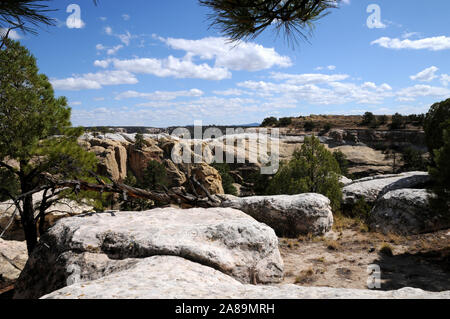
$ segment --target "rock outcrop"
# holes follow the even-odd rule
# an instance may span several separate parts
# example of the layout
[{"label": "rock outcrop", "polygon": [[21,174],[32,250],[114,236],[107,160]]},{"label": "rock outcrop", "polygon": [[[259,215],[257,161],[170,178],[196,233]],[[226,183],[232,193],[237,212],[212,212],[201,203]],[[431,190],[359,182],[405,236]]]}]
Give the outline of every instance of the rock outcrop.
[{"label": "rock outcrop", "polygon": [[412,188],[424,185],[429,182],[430,178],[427,172],[410,172],[396,175],[381,175],[357,180],[348,185],[343,188],[343,199],[345,204],[354,204],[358,199],[363,198],[368,202],[373,203],[381,196],[392,190],[407,188]]},{"label": "rock outcrop", "polygon": [[318,194],[302,194],[298,195],[261,196],[240,198],[232,196],[226,196],[227,200],[223,204],[223,206],[238,209],[248,214],[257,220],[266,224],[273,228],[279,236],[283,236],[296,238],[300,235],[312,234],[315,235],[322,235],[331,230],[333,223],[333,217],[329,199],[322,195]]},{"label": "rock outcrop", "polygon": [[[244,283],[275,283],[282,280],[283,272],[283,265],[278,248],[278,239],[272,229],[240,211],[229,208],[197,209],[182,210],[170,208],[140,212],[112,212],[79,217],[67,218],[60,221],[42,237],[40,243],[30,258],[16,285],[16,298],[37,298],[68,285],[97,279],[109,274],[134,266],[139,259],[160,255],[178,256],[211,267]],[[164,268],[168,270],[168,264]]]},{"label": "rock outcrop", "polygon": [[409,299],[450,299],[450,292],[432,293],[417,289],[409,288],[393,291],[379,291],[317,287],[302,287],[295,285],[258,286],[241,283],[234,279],[214,269],[182,258],[170,256],[157,256],[141,260],[128,269],[123,271],[106,276],[97,280],[75,284],[42,297],[44,299],[269,299]]},{"label": "rock outcrop", "polygon": [[447,228],[450,228],[450,222],[442,216],[432,212],[429,206],[429,199],[431,195],[427,190],[417,189],[398,189],[400,190],[391,191],[387,193],[379,199],[370,214],[370,226],[373,230],[387,234],[394,233],[404,235],[418,234],[422,233],[435,231]]},{"label": "rock outcrop", "polygon": [[25,242],[13,241],[6,241],[0,238],[0,287],[7,285],[14,282],[18,278],[26,263],[28,258],[27,248]]}]

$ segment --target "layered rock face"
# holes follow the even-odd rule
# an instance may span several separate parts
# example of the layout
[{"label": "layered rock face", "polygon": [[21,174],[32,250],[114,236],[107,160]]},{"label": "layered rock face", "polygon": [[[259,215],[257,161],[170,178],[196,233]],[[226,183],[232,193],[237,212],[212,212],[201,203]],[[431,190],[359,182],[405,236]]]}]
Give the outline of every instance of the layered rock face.
[{"label": "layered rock face", "polygon": [[295,285],[259,286],[244,284],[227,275],[214,269],[182,258],[170,256],[155,256],[138,261],[127,270],[115,273],[96,280],[72,285],[42,297],[44,299],[180,299],[407,299],[446,299],[450,298],[450,292],[433,293],[411,288],[385,292],[381,291],[330,288],[302,287]]},{"label": "layered rock face", "polygon": [[425,189],[401,189],[389,192],[377,200],[376,204],[370,214],[370,226],[373,230],[387,234],[391,233],[395,233],[403,235],[417,234],[445,229],[450,227],[450,222],[440,215],[432,212],[429,205],[429,199],[431,195]]},{"label": "layered rock face", "polygon": [[422,186],[428,182],[429,182],[430,178],[427,172],[410,172],[396,175],[381,175],[362,179],[354,181],[343,188],[343,199],[345,204],[354,204],[358,199],[363,198],[368,202],[373,203],[380,197],[392,190]]},{"label": "layered rock face", "polygon": [[[182,150],[188,150],[188,156],[193,158],[193,153],[190,145],[184,145],[185,142],[179,139],[170,137],[169,135],[145,135],[145,144],[141,149],[137,149],[134,144],[135,138],[135,134],[119,133],[121,134],[106,134],[106,136],[93,137],[90,133],[82,136],[79,142],[85,149],[96,154],[99,161],[98,173],[105,176],[109,176],[115,181],[123,182],[127,176],[128,172],[132,172],[138,181],[143,181],[145,169],[150,161],[156,161],[163,164],[166,169],[169,181],[169,187],[173,187],[178,188],[187,186],[187,168],[185,163],[175,164],[173,160],[172,151],[175,148]],[[188,168],[194,172],[197,179],[211,194],[223,194],[222,180],[220,175],[214,168],[199,160]],[[201,194],[203,191],[199,188],[197,191]]]},{"label": "layered rock face", "polygon": [[222,206],[236,208],[248,214],[257,220],[266,224],[273,228],[279,236],[283,236],[296,238],[300,235],[305,235],[309,234],[318,235],[322,235],[331,230],[333,223],[333,216],[330,204],[330,200],[324,196],[319,194],[302,194],[291,196],[287,195],[271,196],[261,196],[240,198],[232,196],[226,196],[227,201],[225,201]]},{"label": "layered rock face", "polygon": [[[30,258],[16,285],[16,298],[37,298],[68,285],[95,280],[119,271],[132,268],[145,258],[161,255],[177,256],[215,269],[244,283],[275,283],[282,280],[283,272],[283,265],[278,248],[278,239],[272,229],[241,212],[230,208],[195,209],[185,210],[167,208],[141,212],[126,212],[93,214],[89,216],[67,218],[60,221],[42,237],[40,243]],[[168,270],[168,265],[164,265],[164,269]]]}]

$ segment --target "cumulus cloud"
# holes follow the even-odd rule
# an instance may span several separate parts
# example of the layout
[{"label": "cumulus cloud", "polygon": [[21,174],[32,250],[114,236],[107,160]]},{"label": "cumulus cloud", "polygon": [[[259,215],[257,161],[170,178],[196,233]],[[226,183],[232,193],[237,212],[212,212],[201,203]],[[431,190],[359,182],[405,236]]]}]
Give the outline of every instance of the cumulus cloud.
[{"label": "cumulus cloud", "polygon": [[394,96],[392,87],[386,83],[379,85],[372,82],[366,82],[360,85],[353,83],[346,83],[341,81],[348,79],[348,75],[301,74],[295,74],[273,73],[272,78],[283,82],[279,83],[260,81],[247,81],[238,83],[239,87],[252,90],[255,95],[274,98],[278,96],[282,96],[286,99],[293,99],[297,101],[306,102],[313,104],[322,105],[344,104],[352,102],[360,104],[380,104],[388,97]]},{"label": "cumulus cloud", "polygon": [[298,74],[276,73],[272,73],[271,78],[278,80],[284,80],[288,83],[295,84],[303,84],[314,83],[316,84],[321,83],[325,83],[337,81],[341,81],[349,78],[349,75],[343,74],[330,75],[317,73],[318,74]]},{"label": "cumulus cloud", "polygon": [[203,96],[204,92],[198,89],[190,89],[192,90],[176,91],[157,91],[150,93],[142,93],[134,91],[127,91],[120,94],[115,97],[116,100],[119,100],[131,98],[142,98],[151,100],[162,101],[167,101],[176,99],[179,97],[198,97]]},{"label": "cumulus cloud", "polygon": [[444,86],[448,86],[448,85],[450,82],[450,75],[446,74],[442,74],[441,77],[441,81]]},{"label": "cumulus cloud", "polygon": [[100,89],[104,86],[124,84],[134,84],[138,83],[137,78],[132,74],[126,71],[116,70],[111,71],[107,71],[95,73],[89,73],[81,75],[75,75],[71,77],[62,79],[52,79],[51,82],[54,88],[58,90],[68,90],[75,91],[87,89]]},{"label": "cumulus cloud", "polygon": [[450,49],[450,37],[444,36],[437,37],[432,37],[415,40],[406,39],[402,40],[395,38],[383,37],[371,42],[372,45],[377,44],[382,47],[386,48],[399,50],[402,49],[427,50],[433,51],[437,51]]},{"label": "cumulus cloud", "polygon": [[416,85],[411,87],[410,87],[399,90],[397,93],[398,98],[396,99],[399,101],[414,101],[418,97],[423,97],[430,96],[438,98],[445,98],[450,96],[450,89],[445,88],[441,87],[436,87],[428,85]]},{"label": "cumulus cloud", "polygon": [[436,78],[437,78],[436,72],[439,70],[437,67],[433,66],[430,67],[420,72],[415,75],[410,76],[411,80],[425,82],[430,82]]},{"label": "cumulus cloud", "polygon": [[212,80],[221,80],[231,78],[231,73],[225,67],[212,67],[205,63],[203,64],[195,64],[189,59],[181,59],[170,56],[166,59],[146,58],[139,58],[124,60],[115,59],[96,61],[93,63],[97,66],[105,68],[112,64],[116,69],[139,74],[151,74],[160,77],[189,78]]},{"label": "cumulus cloud", "polygon": [[215,60],[215,67],[221,67],[236,71],[246,70],[247,71],[258,71],[271,68],[275,66],[282,67],[288,67],[292,65],[290,58],[286,56],[282,56],[276,52],[274,48],[267,48],[255,43],[249,42],[230,43],[226,38],[220,37],[209,37],[198,40],[176,39],[174,38],[160,39],[173,49],[186,51],[188,56],[193,57],[197,57],[203,60]]}]

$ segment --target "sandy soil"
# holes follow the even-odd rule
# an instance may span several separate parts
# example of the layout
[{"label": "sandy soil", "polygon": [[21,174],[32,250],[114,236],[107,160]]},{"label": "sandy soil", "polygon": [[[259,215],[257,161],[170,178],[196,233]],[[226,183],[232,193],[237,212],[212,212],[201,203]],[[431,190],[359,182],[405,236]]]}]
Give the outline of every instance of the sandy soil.
[{"label": "sandy soil", "polygon": [[[386,236],[374,233],[365,233],[356,228],[330,232],[325,238],[302,238],[298,240],[286,239],[280,239],[280,251],[285,264],[285,276],[284,283],[294,283],[304,286],[317,286],[343,288],[367,289],[368,265],[375,264],[381,267],[381,290],[388,290],[399,289],[405,287],[414,287],[429,291],[443,291],[450,290],[450,230],[410,237]],[[383,246],[388,246],[387,253],[383,253]]]}]

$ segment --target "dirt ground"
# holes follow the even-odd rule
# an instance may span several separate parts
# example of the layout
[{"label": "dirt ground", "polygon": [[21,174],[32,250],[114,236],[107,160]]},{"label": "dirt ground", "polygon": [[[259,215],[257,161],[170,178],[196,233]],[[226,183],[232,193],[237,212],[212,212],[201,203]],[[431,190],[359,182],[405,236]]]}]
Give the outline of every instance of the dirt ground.
[{"label": "dirt ground", "polygon": [[377,264],[381,270],[381,290],[392,290],[407,287],[419,288],[429,291],[445,291],[450,290],[450,230],[414,236],[403,237],[392,235],[387,236],[368,232],[356,226],[343,229],[334,230],[325,237],[321,238],[280,239],[280,250],[285,266],[285,276],[284,283],[293,283],[303,286],[315,286],[344,288],[367,289],[368,265]]}]

